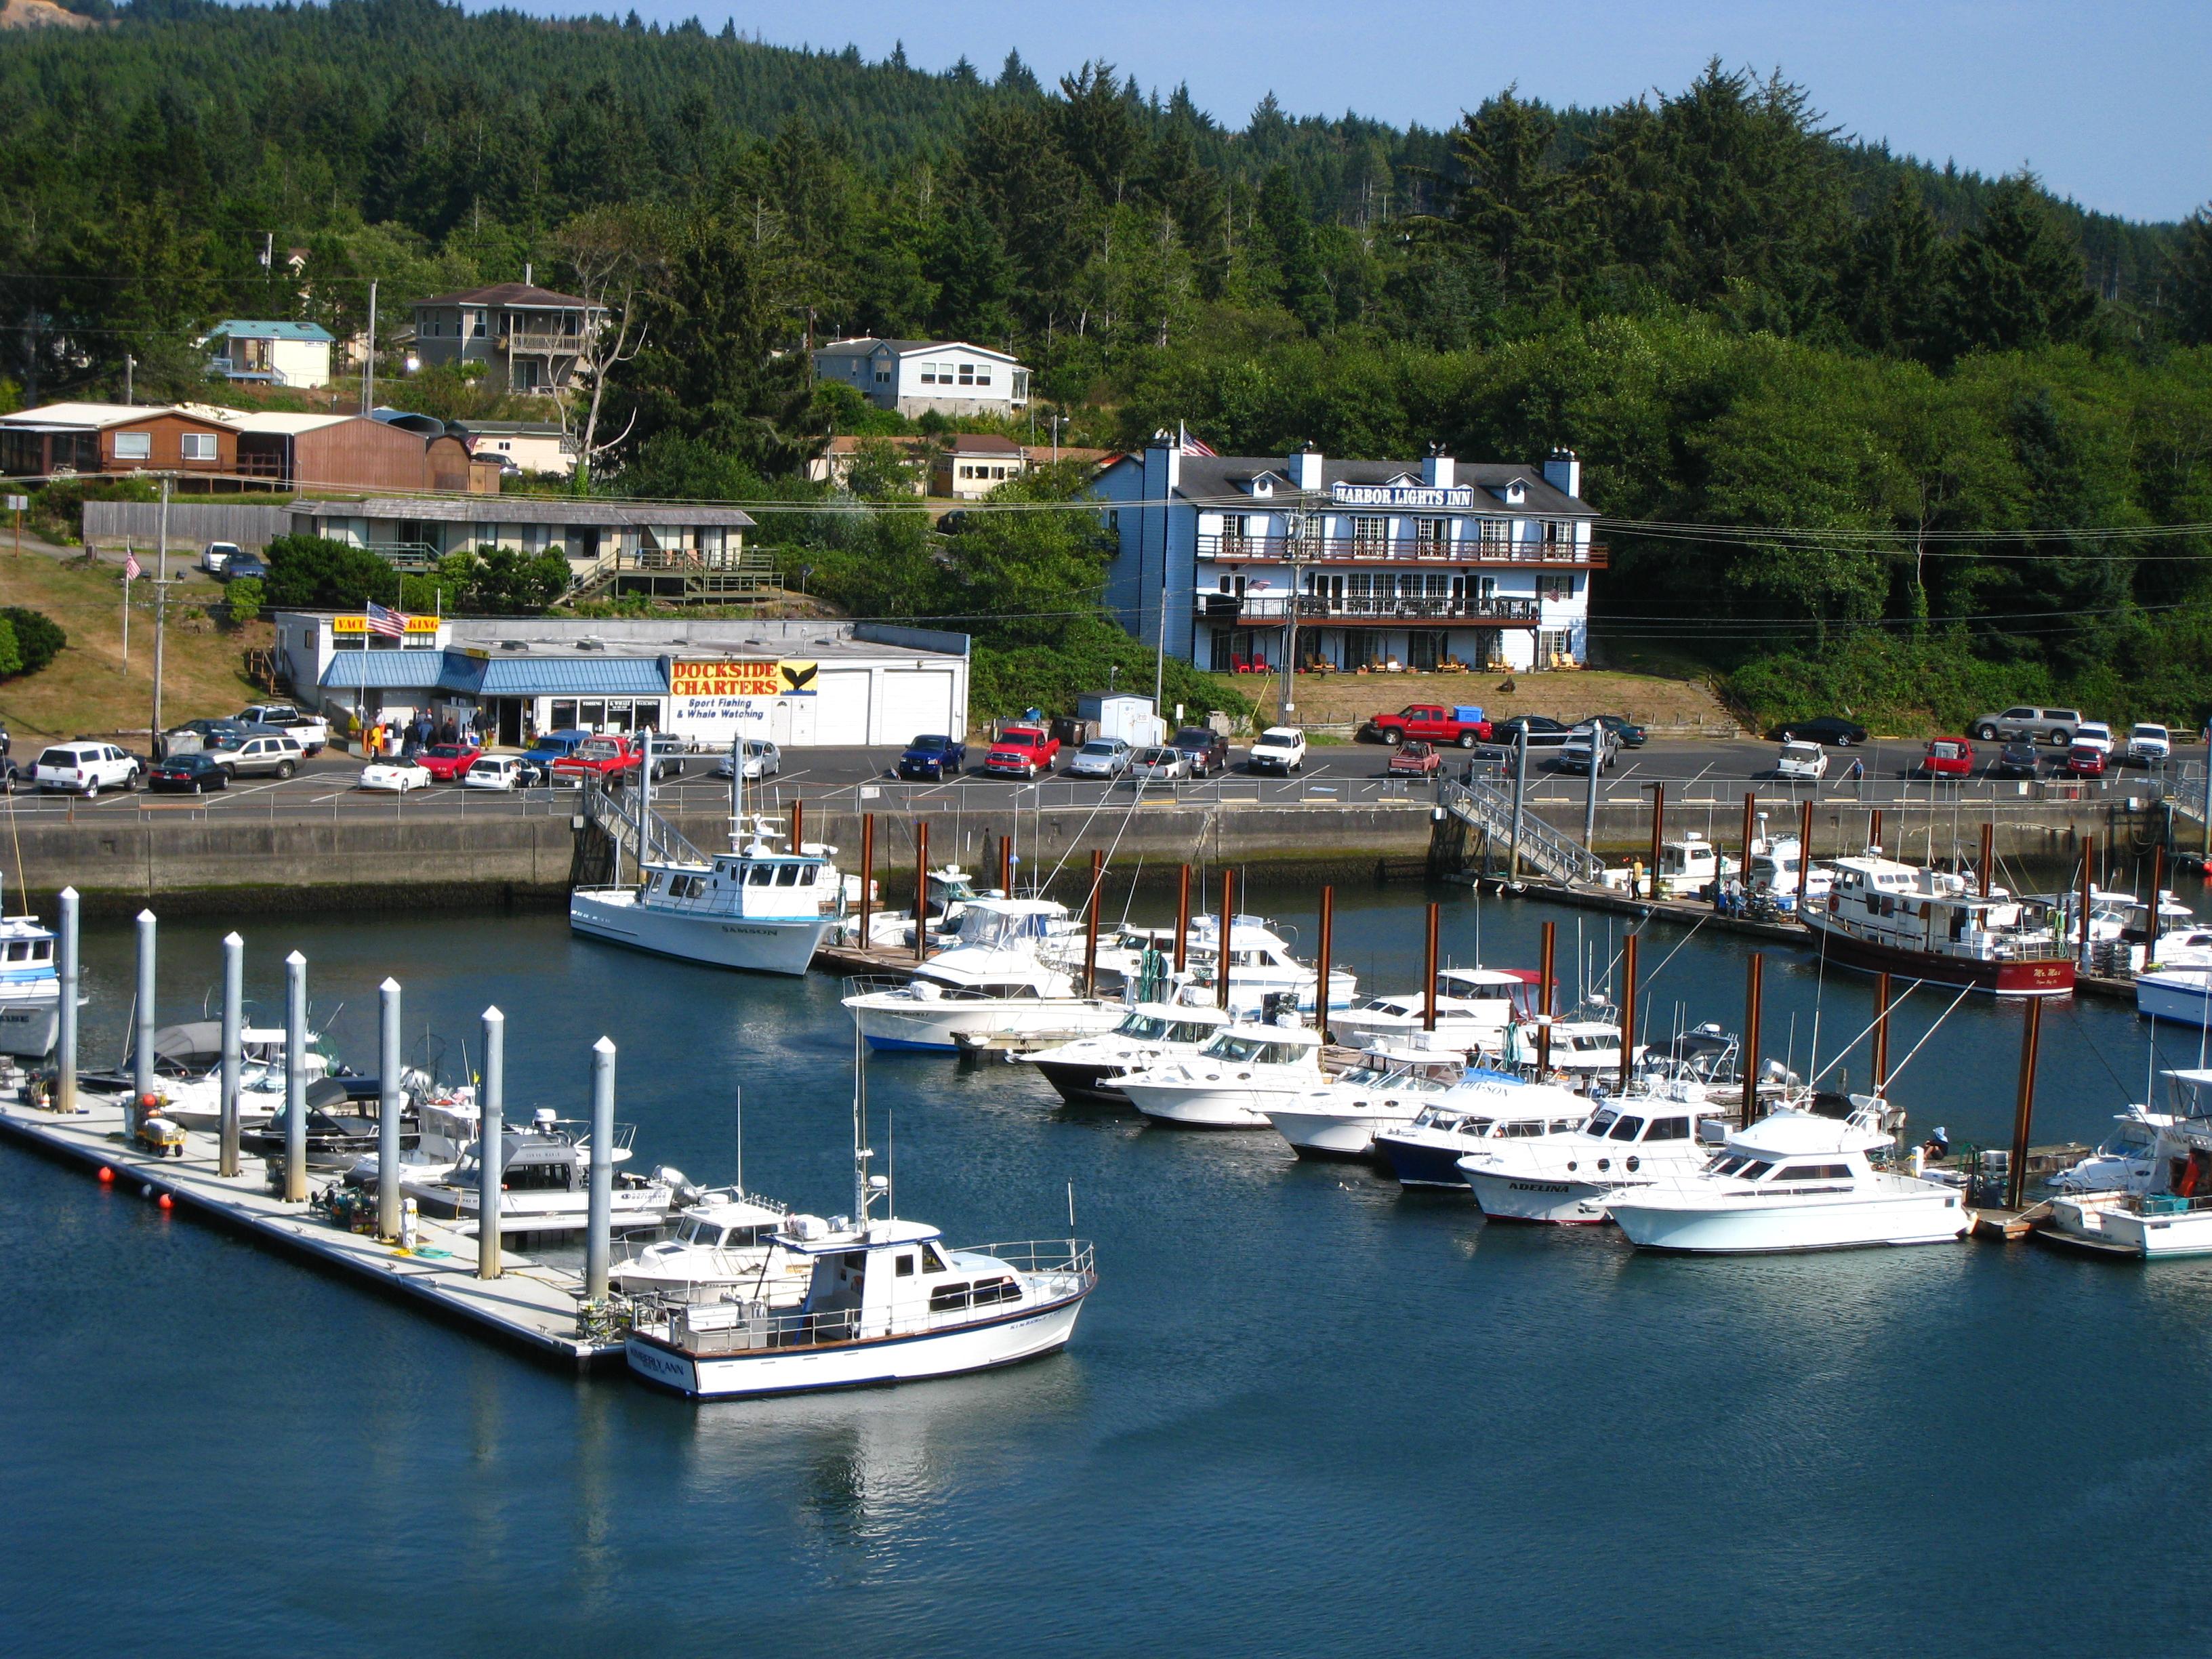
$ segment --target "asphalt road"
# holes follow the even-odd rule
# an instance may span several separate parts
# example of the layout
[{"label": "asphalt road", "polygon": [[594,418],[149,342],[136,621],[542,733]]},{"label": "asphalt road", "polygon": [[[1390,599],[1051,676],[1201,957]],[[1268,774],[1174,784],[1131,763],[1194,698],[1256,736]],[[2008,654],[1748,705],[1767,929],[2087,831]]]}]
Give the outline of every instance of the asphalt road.
[{"label": "asphalt road", "polygon": [[[131,816],[145,811],[200,814],[215,822],[231,818],[345,820],[372,816],[566,816],[575,810],[572,790],[543,787],[510,793],[436,784],[402,797],[358,789],[361,759],[325,751],[289,781],[241,780],[227,791],[207,796],[106,793],[94,800],[20,791],[6,801],[19,823]],[[829,809],[886,811],[1080,807],[1132,798],[1129,786],[1052,775],[1033,785],[974,773],[939,784],[902,784],[890,776],[896,748],[787,750],[783,773],[748,789],[750,809],[779,811],[798,799]],[[1748,789],[1767,804],[1796,805],[1809,790],[1772,776],[1777,745],[1763,739],[1654,740],[1639,750],[1626,750],[1601,781],[1602,804],[1638,804],[1651,784],[1664,785],[1670,805],[1736,809]],[[1228,773],[1204,781],[1147,787],[1146,800],[1376,802],[1423,798],[1425,782],[1388,775],[1389,750],[1375,744],[1316,745],[1302,774],[1290,779],[1249,775],[1239,750]],[[1882,806],[1929,801],[1932,786],[1910,775],[1923,745],[1900,740],[1833,752],[1830,780],[1809,789],[1814,798]],[[723,810],[730,785],[710,775],[716,756],[690,756],[684,779],[655,787],[656,803],[674,812],[711,815]],[[1531,756],[1527,800],[1559,817],[1584,805],[1588,778]],[[1934,798],[1944,803],[2021,799],[2017,781],[1978,775],[1963,782],[1933,785]],[[2088,793],[2136,794],[2150,775],[2136,768],[2116,768]],[[1852,757],[1864,759],[1867,776],[1856,784],[1840,779]],[[1452,751],[1446,764],[1455,771],[1463,757]]]}]

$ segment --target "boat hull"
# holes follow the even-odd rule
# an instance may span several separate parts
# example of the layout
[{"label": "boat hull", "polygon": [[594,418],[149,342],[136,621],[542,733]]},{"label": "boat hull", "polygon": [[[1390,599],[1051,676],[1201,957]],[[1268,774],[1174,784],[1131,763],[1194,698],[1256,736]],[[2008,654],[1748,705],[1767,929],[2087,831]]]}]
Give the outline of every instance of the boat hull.
[{"label": "boat hull", "polygon": [[2165,969],[2139,975],[2136,981],[2138,1016],[2199,1026],[2212,1024],[2212,969]]},{"label": "boat hull", "polygon": [[2139,1212],[2128,1207],[2120,1194],[2106,1194],[2052,1200],[2050,1222],[2043,1235],[2057,1241],[2146,1259],[2173,1259],[2212,1255],[2212,1211],[2188,1209],[2172,1212]]},{"label": "boat hull", "polygon": [[1468,1143],[1431,1146],[1420,1141],[1381,1133],[1374,1136],[1374,1148],[1402,1186],[1468,1191],[1467,1182],[1458,1167],[1458,1160],[1467,1153]]},{"label": "boat hull", "polygon": [[1086,1291],[994,1321],[945,1330],[804,1348],[752,1350],[725,1355],[697,1354],[634,1330],[624,1345],[631,1373],[641,1380],[696,1400],[735,1399],[893,1384],[991,1370],[1037,1358],[1063,1348],[1072,1336]]},{"label": "boat hull", "polygon": [[1191,1127],[1234,1129],[1269,1128],[1268,1107],[1286,1104],[1291,1091],[1224,1087],[1209,1084],[1168,1084],[1140,1082],[1133,1079],[1123,1083],[1124,1092],[1139,1111],[1152,1121]]},{"label": "boat hull", "polygon": [[1076,1062],[1036,1060],[1031,1063],[1065,1101],[1076,1104],[1128,1106],[1130,1098],[1118,1088],[1118,1079],[1133,1069],[1127,1064],[1103,1061]]},{"label": "boat hull", "polygon": [[1300,1157],[1362,1161],[1375,1157],[1376,1132],[1401,1125],[1406,1120],[1400,1116],[1315,1112],[1291,1108],[1267,1112],[1267,1121]]},{"label": "boat hull", "polygon": [[42,1059],[53,1051],[58,1038],[59,1003],[58,982],[53,981],[49,989],[10,995],[0,1000],[0,1054],[24,1059]]},{"label": "boat hull", "polygon": [[1808,915],[1807,927],[1825,942],[1825,954],[1832,960],[1856,969],[1984,990],[2002,997],[2057,996],[2071,994],[2076,971],[2071,959],[1991,960],[1911,951],[1869,940],[1827,924],[1822,913]]},{"label": "boat hull", "polygon": [[1493,1219],[1554,1224],[1595,1224],[1607,1220],[1606,1198],[1618,1189],[1568,1178],[1467,1168],[1463,1162],[1457,1167],[1486,1217]]},{"label": "boat hull", "polygon": [[847,998],[844,1004],[872,1050],[955,1054],[961,1051],[961,1038],[1021,1037],[1037,1040],[1056,1037],[1070,1041],[1114,1029],[1127,1011],[1118,1005],[1093,1004],[1080,999],[1042,999],[1023,1001],[913,998],[896,992],[873,992]]},{"label": "boat hull", "polygon": [[571,894],[571,930],[581,936],[667,957],[734,970],[794,975],[804,975],[835,919],[829,916],[755,921],[708,915],[664,913],[635,903],[635,890],[578,890]]},{"label": "boat hull", "polygon": [[1952,1242],[1962,1237],[1969,1222],[1960,1198],[1955,1191],[1940,1188],[1925,1193],[1887,1192],[1845,1196],[1829,1202],[1731,1206],[1724,1196],[1702,1206],[1664,1200],[1655,1194],[1618,1194],[1607,1204],[1608,1212],[1633,1243],[1642,1249],[1697,1254],[1766,1254]]}]

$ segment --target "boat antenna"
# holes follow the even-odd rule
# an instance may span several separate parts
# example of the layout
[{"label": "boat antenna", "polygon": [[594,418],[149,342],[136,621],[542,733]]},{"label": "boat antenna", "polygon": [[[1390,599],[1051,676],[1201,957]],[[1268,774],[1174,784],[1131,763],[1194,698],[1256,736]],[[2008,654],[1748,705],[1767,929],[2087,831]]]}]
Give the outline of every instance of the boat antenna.
[{"label": "boat antenna", "polygon": [[896,1218],[896,1161],[895,1109],[887,1109],[886,1121],[887,1161],[885,1191],[886,1218]]},{"label": "boat antenna", "polygon": [[1074,1232],[1076,1226],[1076,1215],[1073,1182],[1071,1177],[1066,1182],[1066,1192],[1068,1220],[1071,1235]]},{"label": "boat antenna", "polygon": [[735,1159],[734,1182],[738,1192],[741,1196],[744,1192],[743,1165],[743,1119],[742,1084],[736,1085],[734,1093],[733,1125]]}]

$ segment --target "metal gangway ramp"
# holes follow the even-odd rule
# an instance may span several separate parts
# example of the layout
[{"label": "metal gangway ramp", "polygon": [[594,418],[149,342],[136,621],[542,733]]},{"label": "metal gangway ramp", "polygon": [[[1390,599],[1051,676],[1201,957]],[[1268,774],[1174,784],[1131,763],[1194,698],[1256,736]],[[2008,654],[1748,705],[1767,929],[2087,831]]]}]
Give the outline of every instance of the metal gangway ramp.
[{"label": "metal gangway ramp", "polygon": [[1604,867],[1602,860],[1585,846],[1564,835],[1524,807],[1516,811],[1514,794],[1475,777],[1464,782],[1439,778],[1437,798],[1441,807],[1492,841],[1516,853],[1521,861],[1557,881],[1570,884],[1597,880]]}]

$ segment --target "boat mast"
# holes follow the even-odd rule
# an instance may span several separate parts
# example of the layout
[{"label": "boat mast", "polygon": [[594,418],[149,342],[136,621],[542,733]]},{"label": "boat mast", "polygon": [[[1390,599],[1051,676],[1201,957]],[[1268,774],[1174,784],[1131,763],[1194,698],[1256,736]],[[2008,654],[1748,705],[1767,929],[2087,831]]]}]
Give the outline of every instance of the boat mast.
[{"label": "boat mast", "polygon": [[733,853],[740,851],[742,848],[740,828],[743,812],[743,738],[741,726],[732,740],[731,756],[732,772],[730,823],[730,847]]}]

